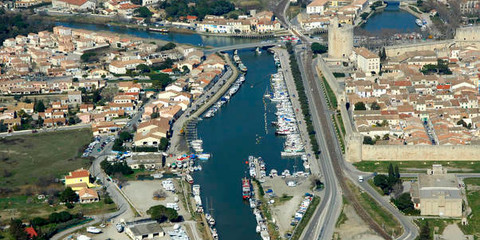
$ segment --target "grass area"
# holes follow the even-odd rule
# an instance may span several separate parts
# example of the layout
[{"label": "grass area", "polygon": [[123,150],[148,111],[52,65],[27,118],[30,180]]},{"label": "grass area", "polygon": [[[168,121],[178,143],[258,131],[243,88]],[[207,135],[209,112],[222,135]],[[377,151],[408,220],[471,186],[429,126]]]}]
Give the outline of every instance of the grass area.
[{"label": "grass area", "polygon": [[280,205],[291,200],[294,197],[286,194],[283,194],[282,196],[276,199],[275,205]]},{"label": "grass area", "polygon": [[421,14],[421,13],[416,7],[412,6],[408,6],[409,8],[410,9],[415,12],[419,14]]},{"label": "grass area", "polygon": [[448,171],[453,173],[466,172],[480,172],[480,162],[464,161],[391,161],[363,161],[358,163],[354,163],[354,166],[358,168],[359,170],[367,172],[381,172],[385,173],[388,172],[388,166],[390,163],[398,165],[400,172],[407,172],[411,173],[416,172],[424,172],[428,169],[434,164],[441,164],[448,169]]},{"label": "grass area", "polygon": [[49,176],[60,178],[70,171],[83,167],[86,167],[91,163],[85,159],[79,158],[81,149],[91,141],[92,137],[92,133],[90,129],[62,131],[47,133],[41,133],[23,136],[8,137],[0,140],[0,160],[3,162],[0,165],[0,186],[9,187],[18,187],[35,183],[40,179]]},{"label": "grass area", "polygon": [[381,188],[377,187],[374,183],[373,179],[368,179],[367,181],[370,186],[372,186],[372,188],[376,190],[379,194],[383,196],[384,194],[384,193]]},{"label": "grass area", "polygon": [[[480,185],[480,178],[468,178],[463,180],[466,185],[466,193],[469,207],[471,208],[472,212],[468,217],[468,225],[464,226],[460,224],[460,228],[461,228],[465,234],[471,234],[475,235],[476,239],[480,237],[480,190],[477,189]],[[475,190],[474,187],[478,187]]]},{"label": "grass area", "polygon": [[352,191],[356,196],[360,204],[368,213],[379,225],[383,227],[388,234],[396,236],[401,236],[402,230],[400,223],[386,210],[381,206],[371,197],[367,193],[363,192],[351,182],[347,180],[347,184]]},{"label": "grass area", "polygon": [[336,115],[337,118],[340,124],[340,128],[343,134],[344,137],[346,134],[345,126],[344,125],[342,116],[340,113]]},{"label": "grass area", "polygon": [[[154,178],[149,175],[153,172],[143,169],[133,169],[133,173],[128,175],[126,175],[124,176],[127,181],[145,180],[154,180],[152,179]],[[144,178],[140,179],[138,178],[139,176]]]},{"label": "grass area", "polygon": [[345,206],[345,204],[344,204],[341,212],[337,220],[335,227],[337,228],[343,224],[348,220],[348,218],[344,212]]},{"label": "grass area", "polygon": [[116,204],[105,204],[103,200],[95,203],[85,204],[75,204],[73,209],[68,209],[63,205],[53,204],[55,205],[50,205],[43,200],[39,200],[35,197],[23,196],[13,196],[11,197],[0,198],[0,216],[2,220],[13,218],[27,219],[31,219],[35,217],[48,217],[52,212],[67,211],[71,213],[82,213],[85,215],[94,215],[116,211]]},{"label": "grass area", "polygon": [[301,238],[300,237],[304,229],[307,225],[314,213],[317,207],[320,202],[320,197],[316,196],[314,196],[311,203],[307,209],[303,217],[299,223],[298,224],[294,233],[291,238],[292,240],[296,240]]},{"label": "grass area", "polygon": [[341,78],[345,77],[345,73],[337,72],[333,72],[334,77],[337,78]]},{"label": "grass area", "polygon": [[419,228],[420,229],[428,222],[430,229],[430,235],[433,240],[433,234],[442,234],[446,226],[450,225],[450,224],[459,222],[458,220],[450,219],[442,219],[426,218],[422,219],[424,220],[420,219],[414,220],[415,223]]},{"label": "grass area", "polygon": [[327,100],[330,108],[336,109],[338,106],[338,104],[335,93],[333,91],[325,78],[326,77],[322,77],[323,81],[324,90],[327,96]]},{"label": "grass area", "polygon": [[[345,153],[345,145],[344,138],[340,131],[341,131],[337,123],[336,119],[338,119],[336,115],[338,114],[334,114],[333,116],[332,114],[332,122],[333,120],[335,130],[341,147],[342,153]],[[344,125],[342,124],[340,123],[340,125]]]}]

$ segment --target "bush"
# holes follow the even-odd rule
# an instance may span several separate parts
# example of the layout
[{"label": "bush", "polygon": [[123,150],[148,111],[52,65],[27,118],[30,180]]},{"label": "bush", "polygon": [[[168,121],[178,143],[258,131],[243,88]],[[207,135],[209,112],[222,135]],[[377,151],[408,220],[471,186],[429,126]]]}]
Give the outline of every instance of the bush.
[{"label": "bush", "polygon": [[116,173],[120,173],[124,175],[128,175],[133,174],[133,170],[124,162],[118,162],[111,164],[106,160],[105,160],[100,163],[101,167],[105,172],[108,175],[112,175]]},{"label": "bush", "polygon": [[316,54],[322,54],[327,52],[327,47],[319,43],[315,42],[313,44],[312,42],[311,48],[312,52]]},{"label": "bush", "polygon": [[170,208],[166,208],[166,207],[162,205],[158,205],[156,206],[152,206],[147,212],[147,214],[150,214],[152,219],[156,220],[160,222],[170,221],[173,222],[179,219],[179,216],[176,210]]},{"label": "bush", "polygon": [[392,197],[392,201],[399,210],[406,214],[417,214],[418,212],[419,211],[414,209],[414,205],[411,199],[410,193],[403,193],[397,199],[393,199]]}]

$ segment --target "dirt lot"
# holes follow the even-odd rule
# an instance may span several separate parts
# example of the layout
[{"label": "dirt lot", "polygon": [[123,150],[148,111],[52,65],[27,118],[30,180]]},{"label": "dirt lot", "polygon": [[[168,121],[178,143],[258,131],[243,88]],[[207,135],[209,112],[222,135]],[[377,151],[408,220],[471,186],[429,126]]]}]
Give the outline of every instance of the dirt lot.
[{"label": "dirt lot", "polygon": [[[271,189],[273,190],[277,197],[271,209],[275,220],[279,228],[280,236],[284,235],[287,231],[292,230],[292,226],[289,225],[299,207],[300,204],[304,197],[304,193],[311,192],[310,187],[310,182],[307,178],[301,177],[297,179],[297,187],[291,187],[287,186],[286,181],[280,177],[270,178],[267,177],[265,183],[262,183],[264,190]],[[284,198],[281,196],[289,196]]]},{"label": "dirt lot", "polygon": [[374,233],[375,232],[370,229],[367,224],[363,222],[363,221],[356,213],[352,206],[348,204],[345,204],[343,210],[344,217],[343,215],[344,222],[338,226],[337,226],[336,230],[336,234],[338,238],[333,239],[352,240],[380,240],[384,239]]},{"label": "dirt lot", "polygon": [[[174,203],[177,196],[178,195],[171,192],[165,191],[167,194],[167,198],[163,200],[157,200],[153,199],[153,193],[157,190],[163,189],[161,184],[162,180],[148,180],[144,181],[129,181],[127,185],[122,189],[125,193],[132,202],[137,209],[145,216],[147,216],[146,211],[151,207],[157,205],[165,205],[168,203]],[[182,215],[186,217],[190,216],[179,200],[178,205],[180,208],[179,215]],[[175,181],[175,186],[177,190],[180,188]]]}]

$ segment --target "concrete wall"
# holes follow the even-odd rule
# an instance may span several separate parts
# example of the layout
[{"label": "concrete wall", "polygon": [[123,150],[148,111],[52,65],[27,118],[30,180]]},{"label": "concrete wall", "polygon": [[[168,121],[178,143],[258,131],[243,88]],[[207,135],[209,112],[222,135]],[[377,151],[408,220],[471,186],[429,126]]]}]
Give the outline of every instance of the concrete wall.
[{"label": "concrete wall", "polygon": [[430,145],[361,145],[361,159],[364,161],[419,161],[417,160],[426,161],[471,161],[480,160],[480,146],[472,145],[438,145],[434,146]]},{"label": "concrete wall", "polygon": [[480,27],[476,26],[471,26],[473,27],[468,27],[458,28],[456,31],[455,37],[455,41],[480,41]]},{"label": "concrete wall", "polygon": [[455,43],[451,40],[446,40],[442,41],[438,41],[422,43],[414,44],[407,44],[403,45],[389,46],[385,47],[385,51],[387,56],[389,57],[393,57],[404,54],[407,52],[418,51],[424,51],[429,50],[433,51],[443,49],[449,47],[449,46],[454,44]]}]

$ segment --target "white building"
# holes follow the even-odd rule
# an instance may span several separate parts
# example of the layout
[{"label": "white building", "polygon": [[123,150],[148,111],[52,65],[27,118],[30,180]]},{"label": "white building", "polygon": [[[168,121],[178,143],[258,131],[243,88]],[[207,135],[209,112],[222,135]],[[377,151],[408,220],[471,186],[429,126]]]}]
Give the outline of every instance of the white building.
[{"label": "white building", "polygon": [[323,15],[326,8],[326,6],[328,2],[328,0],[314,0],[314,1],[307,5],[307,9],[306,10],[307,14],[318,14]]},{"label": "white building", "polygon": [[367,49],[363,47],[359,47],[361,48],[355,48],[352,55],[358,69],[362,70],[364,73],[368,75],[373,74],[378,74],[380,70],[380,57]]},{"label": "white building", "polygon": [[126,71],[135,69],[138,65],[143,64],[145,64],[145,61],[138,59],[131,59],[133,60],[121,61],[114,61],[109,64],[109,70],[111,73],[118,74],[126,74]]},{"label": "white building", "polygon": [[70,10],[85,10],[94,9],[96,5],[95,6],[95,2],[93,2],[86,0],[52,0],[52,4],[53,8],[63,9]]}]

